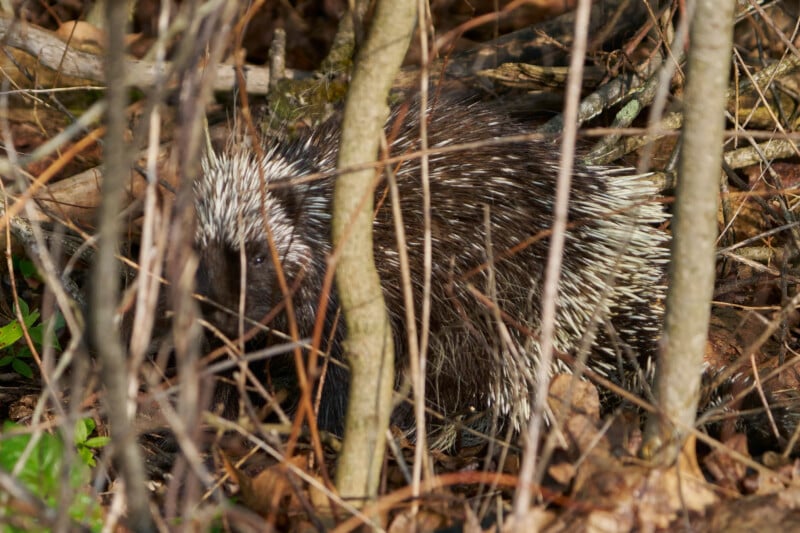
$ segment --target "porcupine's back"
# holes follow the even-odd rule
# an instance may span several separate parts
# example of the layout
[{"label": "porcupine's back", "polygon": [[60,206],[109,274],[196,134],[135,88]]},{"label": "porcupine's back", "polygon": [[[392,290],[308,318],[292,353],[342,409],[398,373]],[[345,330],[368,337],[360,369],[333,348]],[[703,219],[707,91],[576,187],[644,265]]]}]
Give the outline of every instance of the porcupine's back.
[{"label": "porcupine's back", "polygon": [[[539,330],[542,277],[547,258],[548,237],[544,234],[551,224],[558,163],[558,147],[546,141],[538,141],[472,147],[468,150],[434,154],[429,157],[433,246],[428,391],[430,406],[450,417],[494,407],[517,423],[527,418],[539,343],[526,333]],[[238,310],[240,242],[244,244],[247,261],[246,307],[249,318],[260,319],[281,300],[264,234],[259,164],[270,189],[263,203],[290,284],[299,284],[293,300],[302,337],[311,335],[330,244],[329,216],[333,182],[331,177],[299,184],[291,179],[318,172],[334,172],[339,134],[337,124],[330,123],[294,142],[267,146],[260,162],[251,153],[235,152],[209,159],[197,186],[198,240],[205,277],[215,280],[209,296]],[[575,352],[592,329],[597,331],[588,366],[629,387],[635,380],[631,358],[648,363],[660,328],[667,235],[655,227],[666,217],[659,203],[652,201],[658,190],[647,178],[629,175],[627,169],[578,166],[574,171],[570,207],[570,223],[562,269],[555,346],[561,352]],[[526,129],[490,104],[457,102],[439,103],[430,113],[428,136],[431,149],[519,134]],[[374,224],[375,257],[391,317],[401,366],[405,363],[404,318],[398,258],[390,200],[382,183],[375,194],[380,204]],[[418,317],[421,306],[423,242],[422,187],[418,160],[407,160],[396,168]],[[320,418],[323,426],[338,429],[344,416],[345,376],[338,372],[327,378]],[[418,151],[418,109],[412,105],[391,146],[392,156]],[[226,333],[237,335],[236,317],[211,316]],[[279,317],[272,326],[285,329],[285,320]],[[401,425],[407,425],[406,414],[397,415]],[[337,306],[334,292],[330,320]],[[441,448],[453,443],[446,439],[438,443]]]}]

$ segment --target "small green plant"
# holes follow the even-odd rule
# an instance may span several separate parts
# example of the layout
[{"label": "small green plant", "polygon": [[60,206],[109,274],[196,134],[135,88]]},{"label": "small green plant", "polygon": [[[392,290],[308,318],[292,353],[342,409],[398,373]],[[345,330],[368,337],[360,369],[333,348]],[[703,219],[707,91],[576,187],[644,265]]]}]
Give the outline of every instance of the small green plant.
[{"label": "small green plant", "polygon": [[[65,443],[59,434],[41,434],[23,463],[18,465],[33,437],[27,433],[20,433],[21,426],[6,421],[0,434],[0,470],[10,473],[16,471],[16,478],[34,495],[41,499],[49,507],[57,509],[63,478]],[[91,467],[95,464],[92,450],[104,446],[109,440],[105,437],[90,437],[96,426],[92,419],[87,418],[77,421],[75,429],[75,442],[78,460],[69,465],[68,480],[73,498],[68,514],[74,522],[95,531],[101,530],[103,523],[102,509],[90,491]],[[12,511],[13,503],[0,496],[0,523],[8,523],[0,531],[9,532],[46,530],[35,516],[21,516],[18,511]]]},{"label": "small green plant", "polygon": [[[19,299],[19,309],[22,316],[22,324],[16,318],[0,328],[0,367],[9,366],[17,373],[29,379],[33,377],[33,368],[28,361],[33,357],[29,348],[22,340],[24,335],[23,324],[35,346],[39,347],[48,346],[61,349],[55,334],[48,339],[45,338],[46,324],[38,321],[40,317],[39,311],[35,309],[31,311],[27,303]],[[54,333],[64,328],[64,319],[60,313],[56,313],[54,318],[55,322]]]},{"label": "small green plant", "polygon": [[26,280],[31,279],[39,281],[41,280],[35,265],[31,260],[25,257],[15,257],[13,259],[13,265],[15,270],[19,271]]},{"label": "small green plant", "polygon": [[74,435],[74,439],[77,451],[83,462],[88,466],[93,467],[97,465],[94,456],[94,450],[104,447],[110,442],[110,438],[106,436],[102,436],[90,437],[96,427],[95,421],[91,418],[84,418],[76,422]]}]

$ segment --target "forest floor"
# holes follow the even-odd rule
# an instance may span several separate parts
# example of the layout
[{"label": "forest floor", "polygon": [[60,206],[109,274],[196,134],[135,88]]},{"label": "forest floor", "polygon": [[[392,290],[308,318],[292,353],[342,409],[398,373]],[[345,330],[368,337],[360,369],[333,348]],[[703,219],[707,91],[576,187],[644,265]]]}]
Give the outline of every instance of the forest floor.
[{"label": "forest floor", "polygon": [[[798,2],[786,1],[745,9],[737,17],[721,201],[717,274],[706,360],[709,376],[735,378],[722,397],[710,382],[698,425],[674,468],[654,468],[641,458],[643,409],[608,407],[602,384],[557,375],[550,386],[552,420],[541,446],[540,471],[524,527],[532,531],[613,531],[686,529],[696,531],[800,530],[800,385],[800,314],[798,310],[798,231],[800,171],[795,128],[800,116]],[[0,521],[1,531],[94,530],[123,529],[122,491],[109,456],[111,427],[96,361],[82,343],[91,260],[103,160],[98,106],[105,94],[101,66],[106,36],[92,1],[16,3],[15,19],[45,32],[21,31],[13,41],[9,14],[0,17],[0,62],[3,157],[0,168],[5,206],[2,217],[7,261],[0,286]],[[148,492],[158,527],[222,531],[358,529],[367,518],[337,501],[331,489],[341,440],[323,433],[323,449],[315,449],[306,429],[273,405],[241,403],[238,418],[199,401],[186,411],[185,398],[203,398],[174,356],[174,347],[185,340],[163,316],[153,316],[148,336],[135,336],[141,317],[133,318],[147,282],[137,277],[147,202],[157,201],[165,229],[180,183],[171,168],[184,127],[177,117],[178,90],[157,92],[146,86],[132,88],[128,115],[132,145],[141,156],[126,190],[126,232],[120,251],[127,285],[120,304],[120,328],[130,359],[131,406],[148,476]],[[415,446],[396,431],[384,466],[379,499],[363,513],[389,531],[492,531],[509,523],[522,460],[522,439],[508,431],[477,442],[429,453],[419,496],[413,497],[410,481]],[[520,59],[493,70],[483,66],[458,78],[443,66],[435,86],[499,95],[507,106],[545,121],[561,111],[570,35],[536,34],[537,42],[521,42],[523,28],[571,28],[562,1],[536,2],[486,20],[497,2],[433,2],[435,34],[450,39],[438,59],[456,66],[477,47],[537,48],[538,71]],[[253,80],[269,60],[275,27],[286,30],[286,66],[294,73],[312,73],[327,56],[347,1],[269,2],[253,11],[247,28],[226,44],[225,65],[244,59]],[[648,17],[614,35],[620,20],[593,34],[583,95],[634,72],[646,71],[656,81],[661,70],[648,71],[648,62],[662,45]],[[159,35],[159,1],[141,0],[133,4],[127,51],[132,73],[153,59]],[[677,136],[666,132],[650,145],[626,146],[616,165],[635,166],[649,156],[649,169],[662,170],[672,162]],[[584,134],[624,132],[616,147],[645,136],[646,112],[623,128],[615,122],[620,103],[584,124]],[[239,104],[232,85],[204,108],[223,125],[212,125],[212,142],[229,143],[231,118]],[[663,126],[677,131],[683,80],[680,70],[669,80]],[[274,95],[250,94],[250,105],[257,122],[273,122]],[[406,61],[404,79],[417,79],[420,46],[415,39]],[[155,141],[142,134],[156,100],[161,106]],[[47,55],[54,42],[66,42],[82,54],[73,58]],[[179,58],[183,40],[177,32],[163,43],[168,59]],[[264,387],[279,404],[288,394],[269,379]],[[156,197],[148,198],[146,174],[157,169]],[[680,20],[682,1],[665,7],[666,19]],[[166,299],[167,288],[150,301],[152,314]],[[177,2],[171,20],[187,14],[186,2]],[[209,382],[198,361],[193,383]],[[307,127],[309,119],[293,118],[289,129]],[[221,352],[202,357],[205,367],[220,360]],[[609,13],[624,2],[600,2]],[[98,115],[75,128],[87,110]],[[40,229],[50,253],[41,252]],[[672,200],[668,189],[663,199],[667,210]]]}]

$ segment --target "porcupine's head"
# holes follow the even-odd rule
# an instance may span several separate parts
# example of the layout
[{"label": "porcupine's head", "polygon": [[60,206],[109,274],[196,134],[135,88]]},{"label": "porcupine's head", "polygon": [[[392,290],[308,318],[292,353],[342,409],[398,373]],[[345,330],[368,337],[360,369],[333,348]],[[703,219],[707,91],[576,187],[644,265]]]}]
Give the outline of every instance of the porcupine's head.
[{"label": "porcupine's head", "polygon": [[[195,203],[197,216],[196,245],[200,258],[198,273],[198,291],[216,304],[205,305],[205,317],[228,336],[237,337],[239,330],[241,297],[244,297],[244,316],[259,322],[284,299],[276,276],[277,269],[267,235],[270,230],[281,268],[290,287],[299,292],[303,290],[297,286],[324,273],[324,260],[327,249],[328,206],[323,196],[313,195],[315,184],[291,185],[292,179],[320,171],[317,157],[319,153],[313,139],[301,144],[276,144],[266,148],[260,158],[250,151],[240,149],[204,158],[202,176],[195,182]],[[313,315],[313,310],[295,309],[296,313]]]}]

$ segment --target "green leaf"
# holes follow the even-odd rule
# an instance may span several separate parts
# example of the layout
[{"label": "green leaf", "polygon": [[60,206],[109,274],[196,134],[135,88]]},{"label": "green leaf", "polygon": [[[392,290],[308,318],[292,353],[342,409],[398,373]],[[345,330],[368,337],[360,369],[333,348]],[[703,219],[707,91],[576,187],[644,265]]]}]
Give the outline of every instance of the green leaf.
[{"label": "green leaf", "polygon": [[[62,468],[64,453],[64,442],[58,435],[44,433],[39,437],[25,463],[21,466],[17,480],[51,507],[55,508],[58,504],[62,481]],[[74,489],[72,502],[68,511],[71,518],[79,524],[86,524],[91,531],[101,531],[103,522],[103,512],[90,488],[91,473],[87,465],[94,465],[95,460],[90,449],[84,446],[78,446],[77,453],[80,460],[75,461],[70,469],[69,476],[70,487]],[[33,437],[29,434],[7,435],[12,431],[23,427],[6,421],[0,434],[0,469],[9,471],[13,469]],[[2,520],[11,510],[0,501],[0,533],[8,530],[2,524]],[[90,418],[77,422],[86,430],[93,431],[96,423]],[[35,527],[36,522],[31,522],[27,530],[46,531]]]},{"label": "green leaf", "polygon": [[0,327],[0,349],[6,348],[12,345],[22,338],[23,334],[22,328],[16,320],[4,326]]},{"label": "green leaf", "polygon": [[25,258],[21,258],[18,262],[18,268],[20,272],[24,277],[29,278],[34,277],[38,277],[38,272],[34,264],[31,260]]},{"label": "green leaf", "polygon": [[44,333],[43,324],[39,324],[29,328],[28,332],[32,341],[36,345],[41,347],[43,345],[42,340]]},{"label": "green leaf", "polygon": [[33,378],[33,370],[31,366],[26,362],[23,359],[15,358],[11,364],[12,369],[19,374],[24,377],[29,379]]},{"label": "green leaf", "polygon": [[[3,349],[14,344],[23,337],[23,328],[16,319],[0,328],[0,349]],[[25,301],[21,299],[19,301],[19,308],[25,327],[29,330],[38,319],[40,315],[39,310],[30,311],[29,307]]]},{"label": "green leaf", "polygon": [[18,301],[21,314],[22,314],[23,318],[29,314],[29,306],[24,300],[20,299]]},{"label": "green leaf", "polygon": [[74,440],[76,444],[84,443],[88,437],[94,429],[95,425],[93,420],[90,418],[82,418],[84,419],[77,420],[75,424],[74,435]]},{"label": "green leaf", "polygon": [[59,311],[57,309],[53,316],[55,323],[54,330],[57,332],[62,331],[65,326],[65,320],[63,314]]},{"label": "green leaf", "polygon": [[83,442],[83,445],[90,448],[101,448],[109,444],[111,441],[110,437],[106,436],[98,436],[90,438]]},{"label": "green leaf", "polygon": [[19,298],[19,302],[20,314],[22,315],[23,321],[26,327],[31,327],[36,321],[40,316],[39,311],[35,309],[31,311],[27,303],[23,300]]},{"label": "green leaf", "polygon": [[[45,500],[57,493],[63,447],[61,440],[56,436],[45,433],[41,435],[28,459],[22,467],[19,474],[18,479],[32,492]],[[0,437],[0,467],[10,472],[15,466],[31,439],[31,435],[23,434],[5,438]],[[4,429],[12,428],[20,426],[5,424]]]},{"label": "green leaf", "polygon": [[23,314],[23,320],[26,327],[28,328],[32,327],[35,322],[37,321],[40,316],[39,310],[34,310],[27,314]]},{"label": "green leaf", "polygon": [[80,458],[83,463],[90,467],[96,466],[96,462],[93,455],[91,449],[82,446],[77,448],[77,452]]},{"label": "green leaf", "polygon": [[59,350],[61,349],[56,334],[59,330],[59,317],[63,329],[63,316],[57,313],[54,317],[56,324],[53,329],[53,333],[47,341],[44,337],[47,327],[47,323],[41,323],[29,328],[29,335],[35,344],[41,347],[46,347],[44,346],[55,348]]}]

